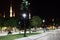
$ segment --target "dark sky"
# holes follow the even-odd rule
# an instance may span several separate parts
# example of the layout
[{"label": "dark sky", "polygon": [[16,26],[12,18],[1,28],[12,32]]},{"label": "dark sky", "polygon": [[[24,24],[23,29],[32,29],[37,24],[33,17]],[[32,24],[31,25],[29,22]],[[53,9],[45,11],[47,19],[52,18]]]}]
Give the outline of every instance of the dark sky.
[{"label": "dark sky", "polygon": [[38,15],[42,17],[51,18],[59,18],[60,20],[60,14],[59,16],[60,10],[60,6],[59,5],[60,3],[58,2],[43,2],[37,1],[33,1],[31,5],[32,5],[32,6],[33,13],[31,14],[35,15],[33,14]]},{"label": "dark sky", "polygon": [[41,15],[46,16],[54,16],[56,12],[56,2],[41,2],[37,1],[37,4],[35,1],[33,4],[33,9],[36,15],[40,15],[41,17]]},{"label": "dark sky", "polygon": [[[52,17],[57,18],[59,18],[60,16],[59,17],[60,9],[59,2],[41,2],[38,0],[30,0],[28,1],[32,4],[30,5],[31,11],[32,16],[33,15],[37,15],[37,16],[50,18]],[[2,11],[7,11],[5,12],[9,11],[9,7],[10,3],[11,0],[0,0],[0,13],[4,12]],[[14,11],[15,9],[17,14],[18,13],[20,8],[21,1],[19,0],[12,0],[13,8]],[[7,14],[7,13],[6,12],[6,14]]]}]

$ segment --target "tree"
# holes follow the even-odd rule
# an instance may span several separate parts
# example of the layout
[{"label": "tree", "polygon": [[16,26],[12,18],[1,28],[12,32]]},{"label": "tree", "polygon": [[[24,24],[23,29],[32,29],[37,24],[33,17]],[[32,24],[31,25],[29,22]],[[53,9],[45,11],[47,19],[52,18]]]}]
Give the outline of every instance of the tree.
[{"label": "tree", "polygon": [[8,18],[10,19],[5,19],[4,24],[5,26],[9,26],[13,27],[17,25],[16,20],[13,18]]},{"label": "tree", "polygon": [[35,32],[37,29],[36,28],[41,25],[42,21],[40,17],[38,16],[33,16],[31,20],[31,25],[35,27]]},{"label": "tree", "polygon": [[4,20],[4,18],[2,17],[0,17],[0,29],[2,33],[2,28],[4,25],[3,26]]},{"label": "tree", "polygon": [[[29,14],[28,16],[28,10],[29,4],[27,0],[22,0],[21,7],[21,13],[26,13],[27,15],[26,19],[24,19],[24,23],[23,21],[24,25],[24,37],[26,37],[26,25],[27,27],[26,23],[28,22],[25,21],[28,20],[29,16],[28,18]],[[21,17],[22,19],[22,14]]]},{"label": "tree", "polygon": [[5,26],[9,28],[8,31],[11,31],[12,29],[12,27],[16,27],[17,25],[17,23],[16,19],[12,18],[8,18],[10,19],[5,19],[4,23],[4,27]]}]

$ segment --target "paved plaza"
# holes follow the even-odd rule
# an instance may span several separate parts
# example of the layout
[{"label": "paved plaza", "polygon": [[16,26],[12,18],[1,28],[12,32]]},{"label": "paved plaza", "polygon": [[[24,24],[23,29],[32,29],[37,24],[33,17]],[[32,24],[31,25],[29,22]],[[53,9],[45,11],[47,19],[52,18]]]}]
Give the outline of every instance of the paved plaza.
[{"label": "paved plaza", "polygon": [[[60,40],[60,29],[56,29],[56,30],[47,31],[42,33],[43,34],[39,34],[27,37],[15,39],[16,40]],[[7,34],[7,32],[3,32],[5,33],[0,33],[0,36],[6,36]],[[18,34],[20,32],[15,32],[12,34]],[[42,32],[42,31],[41,30],[41,32]],[[22,33],[23,33],[23,32],[22,31]],[[27,31],[27,33],[28,33],[28,32]]]},{"label": "paved plaza", "polygon": [[14,40],[60,40],[60,29],[57,29],[49,32],[47,32],[40,34],[28,37],[27,37],[16,39]]}]

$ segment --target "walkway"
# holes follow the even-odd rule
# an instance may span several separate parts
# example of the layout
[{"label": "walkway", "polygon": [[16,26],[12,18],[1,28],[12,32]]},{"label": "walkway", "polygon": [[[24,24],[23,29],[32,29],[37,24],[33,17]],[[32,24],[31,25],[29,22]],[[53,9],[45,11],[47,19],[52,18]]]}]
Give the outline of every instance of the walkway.
[{"label": "walkway", "polygon": [[58,29],[48,32],[36,35],[28,37],[27,37],[16,39],[14,40],[60,40],[60,29]]}]

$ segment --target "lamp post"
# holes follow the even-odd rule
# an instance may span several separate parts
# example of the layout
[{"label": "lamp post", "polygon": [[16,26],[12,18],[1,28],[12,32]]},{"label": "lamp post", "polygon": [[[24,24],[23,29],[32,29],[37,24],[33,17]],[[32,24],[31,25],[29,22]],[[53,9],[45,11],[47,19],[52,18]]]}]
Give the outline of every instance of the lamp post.
[{"label": "lamp post", "polygon": [[43,25],[45,25],[45,20],[43,20]]},{"label": "lamp post", "polygon": [[29,33],[31,33],[31,13],[29,13]]},{"label": "lamp post", "polygon": [[45,21],[46,20],[43,20],[43,24]]},{"label": "lamp post", "polygon": [[45,26],[45,20],[43,20],[43,27],[44,33],[46,29]]},{"label": "lamp post", "polygon": [[29,4],[27,0],[22,0],[21,9],[22,14],[23,12],[22,17],[24,18],[23,22],[24,20],[24,37],[26,37],[26,28],[27,24],[26,24],[28,19],[29,13],[29,8],[30,2]]},{"label": "lamp post", "polygon": [[22,16],[24,19],[24,37],[26,37],[26,29],[25,18],[27,17],[26,13],[23,13]]}]

